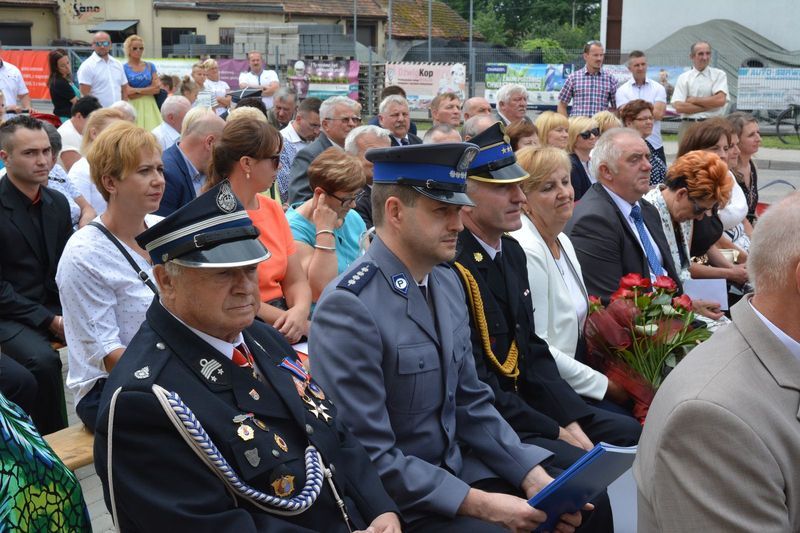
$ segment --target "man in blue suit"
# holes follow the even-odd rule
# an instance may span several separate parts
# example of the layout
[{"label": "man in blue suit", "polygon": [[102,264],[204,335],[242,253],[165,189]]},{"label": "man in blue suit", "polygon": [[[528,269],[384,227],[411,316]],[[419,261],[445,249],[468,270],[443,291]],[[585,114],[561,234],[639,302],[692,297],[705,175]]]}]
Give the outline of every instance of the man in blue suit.
[{"label": "man in blue suit", "polygon": [[165,150],[162,157],[166,184],[164,193],[157,215],[166,216],[170,214],[197,197],[204,183],[214,144],[221,135],[225,122],[212,109],[199,107],[191,110],[185,116],[182,130],[181,141]]}]

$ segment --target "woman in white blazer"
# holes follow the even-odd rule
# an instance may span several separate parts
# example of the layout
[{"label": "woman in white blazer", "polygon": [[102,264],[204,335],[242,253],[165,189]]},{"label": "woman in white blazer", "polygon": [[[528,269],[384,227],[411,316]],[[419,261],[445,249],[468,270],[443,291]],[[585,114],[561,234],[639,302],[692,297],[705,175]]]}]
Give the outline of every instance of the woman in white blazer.
[{"label": "woman in white blazer", "polygon": [[626,403],[627,396],[623,389],[604,375],[575,358],[588,310],[588,297],[582,277],[581,268],[569,239],[562,231],[572,215],[574,204],[574,193],[570,178],[571,164],[565,151],[549,147],[539,148],[525,148],[516,153],[518,162],[531,176],[521,184],[528,202],[523,207],[522,228],[510,234],[520,242],[526,254],[529,283],[532,293],[536,334],[547,342],[562,377],[578,394],[594,400],[608,399],[618,403]]}]

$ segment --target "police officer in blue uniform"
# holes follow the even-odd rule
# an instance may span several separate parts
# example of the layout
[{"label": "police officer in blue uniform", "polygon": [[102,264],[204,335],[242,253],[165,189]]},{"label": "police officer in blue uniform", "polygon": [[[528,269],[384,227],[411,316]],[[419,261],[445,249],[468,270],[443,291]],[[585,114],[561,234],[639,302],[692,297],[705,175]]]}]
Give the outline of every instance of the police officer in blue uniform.
[{"label": "police officer in blue uniform", "polygon": [[[377,235],[364,256],[325,289],[314,312],[309,339],[311,373],[335,400],[341,418],[367,449],[390,495],[398,504],[406,524],[405,531],[468,532],[531,531],[544,519],[544,513],[529,506],[525,500],[552,480],[541,465],[552,455],[543,449],[523,443],[494,407],[492,390],[478,379],[471,353],[469,319],[460,280],[448,263],[455,255],[462,206],[472,204],[465,192],[467,167],[478,148],[466,143],[371,149],[365,156],[374,163],[373,216]],[[561,516],[561,527],[570,530],[581,521],[580,513]]]},{"label": "police officer in blue uniform", "polygon": [[149,309],[145,321],[109,377],[101,400],[95,444],[95,463],[114,522],[122,531],[219,532],[269,531],[274,532],[322,531],[345,532],[371,527],[375,532],[394,533],[401,531],[398,515],[363,447],[341,424],[339,408],[296,358],[295,352],[271,326],[253,322],[258,304],[257,264],[270,257],[245,211],[226,180],[137,237],[137,242],[150,253],[160,293]]}]

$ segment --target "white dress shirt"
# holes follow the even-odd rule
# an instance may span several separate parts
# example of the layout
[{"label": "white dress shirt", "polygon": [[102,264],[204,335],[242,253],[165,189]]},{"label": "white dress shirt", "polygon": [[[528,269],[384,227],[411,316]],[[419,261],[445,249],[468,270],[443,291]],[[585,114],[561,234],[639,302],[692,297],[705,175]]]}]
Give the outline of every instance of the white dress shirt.
[{"label": "white dress shirt", "polygon": [[19,97],[29,94],[29,92],[20,71],[15,65],[11,64],[6,61],[2,61],[2,65],[0,65],[0,89],[4,96],[4,103],[6,107],[16,106]]},{"label": "white dress shirt", "polygon": [[[640,234],[631,215],[634,204],[631,204],[619,196],[603,184],[604,188],[608,193],[625,218],[634,235],[642,248],[642,253],[646,256],[644,246]],[[665,273],[666,270],[661,252],[653,238],[646,224],[643,222],[644,229],[647,237],[650,241],[651,246],[656,256],[655,260],[660,264]],[[657,273],[650,271],[651,282],[655,280]]]},{"label": "white dress shirt", "polygon": [[[666,91],[662,85],[647,77],[642,85],[637,85],[632,77],[631,79],[618,87],[615,98],[618,110],[632,100],[641,99],[653,104],[667,102]],[[646,140],[656,149],[661,148],[663,144],[661,133],[661,121],[657,119],[654,123],[652,133]]]},{"label": "white dress shirt", "polygon": [[[273,70],[263,70],[260,74],[256,75],[249,70],[241,73],[240,72],[239,81],[240,86],[245,83],[251,87],[262,86],[267,86],[273,82],[280,82],[277,73]],[[271,109],[273,106],[273,96],[262,96],[262,100],[267,109]]]},{"label": "white dress shirt", "polygon": [[683,114],[683,118],[701,119],[724,115],[730,98],[727,81],[727,77],[724,71],[708,66],[703,71],[699,71],[694,68],[681,74],[677,79],[672,97],[671,102],[685,102],[689,96],[705,97],[712,96],[719,92],[724,92],[726,96],[726,104],[716,109],[692,114]]},{"label": "white dress shirt", "polygon": [[91,86],[90,94],[96,97],[103,107],[109,107],[114,103],[122,99],[122,87],[129,84],[122,65],[119,61],[109,55],[105,61],[94,51],[91,56],[81,64],[77,73],[78,83]]},{"label": "white dress shirt", "polygon": [[163,121],[160,125],[152,129],[151,132],[157,139],[161,145],[163,150],[166,150],[180,140],[180,132],[176,130],[165,121]]}]

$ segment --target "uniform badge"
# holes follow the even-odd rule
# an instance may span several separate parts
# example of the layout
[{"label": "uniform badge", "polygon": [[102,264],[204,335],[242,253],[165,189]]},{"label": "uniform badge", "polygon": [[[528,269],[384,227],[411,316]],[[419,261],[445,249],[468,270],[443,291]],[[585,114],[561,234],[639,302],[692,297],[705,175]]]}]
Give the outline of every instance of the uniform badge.
[{"label": "uniform badge", "polygon": [[216,198],[216,203],[220,210],[226,213],[231,213],[236,210],[237,201],[229,182],[227,180],[222,182]]},{"label": "uniform badge", "polygon": [[257,447],[249,450],[245,450],[244,453],[245,457],[250,465],[255,468],[260,464],[261,459]]},{"label": "uniform badge", "polygon": [[269,427],[262,421],[260,419],[254,418],[253,417],[252,422],[261,430],[267,432],[269,431]]},{"label": "uniform badge", "polygon": [[204,358],[199,361],[201,373],[206,380],[216,383],[218,379],[218,377],[224,374],[224,370],[222,369],[222,365],[217,359],[206,359]]},{"label": "uniform badge", "polygon": [[288,452],[288,446],[285,441],[281,436],[276,433],[275,435],[274,433],[274,440],[277,446],[284,452]]},{"label": "uniform badge", "polygon": [[281,497],[287,497],[291,495],[294,491],[294,482],[295,476],[289,475],[284,475],[272,482],[271,485],[276,496]]},{"label": "uniform badge", "polygon": [[472,162],[479,152],[479,149],[476,147],[468,147],[463,153],[458,163],[457,162],[456,170],[459,172],[466,172]]},{"label": "uniform badge", "polygon": [[403,295],[403,296],[407,296],[409,283],[404,274],[400,273],[392,276],[392,286],[395,291]]},{"label": "uniform badge", "polygon": [[260,395],[259,394],[255,389],[251,389],[249,392],[249,396],[254,400],[258,401],[260,399]]},{"label": "uniform badge", "polygon": [[149,377],[150,373],[149,366],[146,366],[134,372],[134,376],[138,379],[146,379]]},{"label": "uniform badge", "polygon": [[241,440],[246,441],[252,440],[255,435],[253,428],[246,424],[242,423],[237,430],[237,434]]},{"label": "uniform badge", "polygon": [[320,400],[325,400],[326,396],[322,390],[317,384],[312,381],[308,382],[308,388],[315,397]]},{"label": "uniform badge", "polygon": [[160,342],[156,343],[156,348],[159,350],[165,350],[166,348],[165,344],[163,342]]},{"label": "uniform badge", "polygon": [[482,262],[483,260],[483,254],[480,252],[474,252],[473,257],[476,262]]}]

